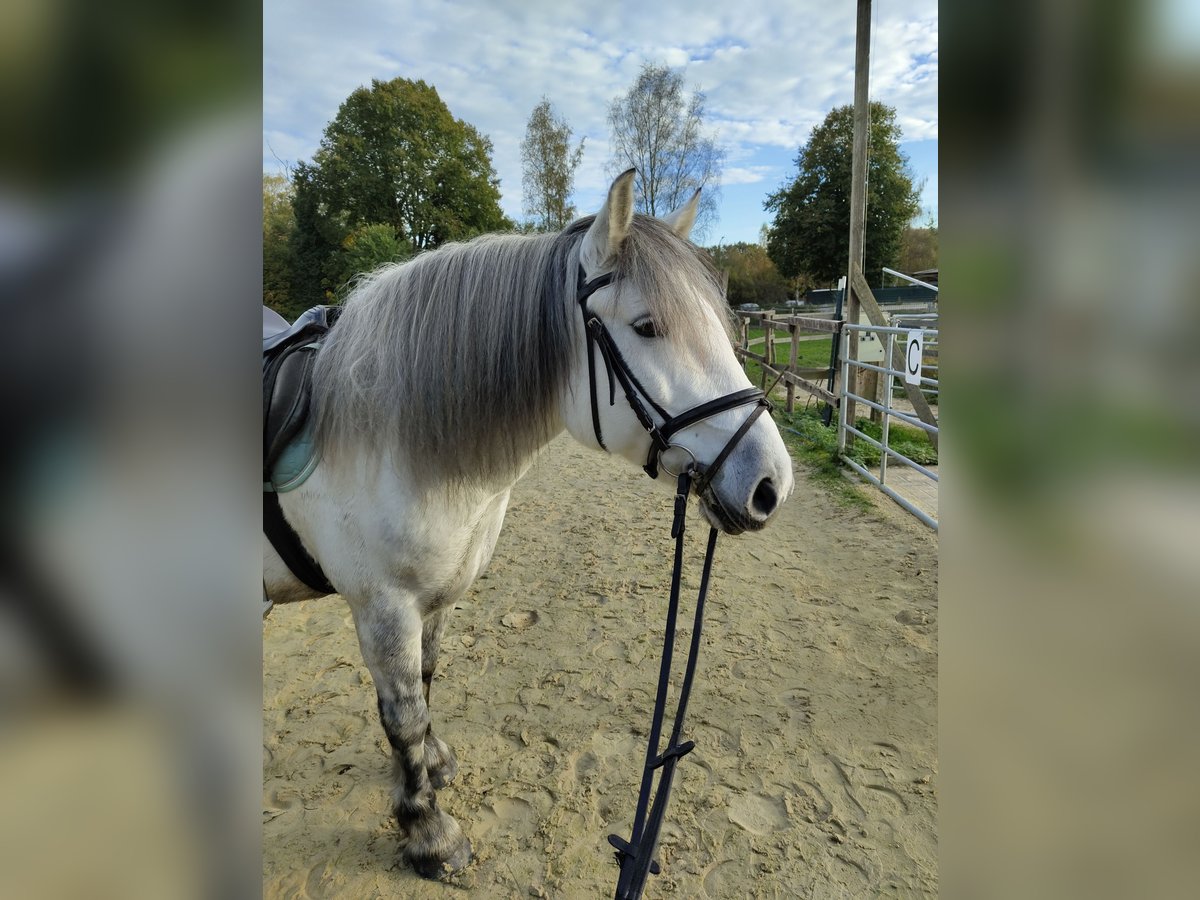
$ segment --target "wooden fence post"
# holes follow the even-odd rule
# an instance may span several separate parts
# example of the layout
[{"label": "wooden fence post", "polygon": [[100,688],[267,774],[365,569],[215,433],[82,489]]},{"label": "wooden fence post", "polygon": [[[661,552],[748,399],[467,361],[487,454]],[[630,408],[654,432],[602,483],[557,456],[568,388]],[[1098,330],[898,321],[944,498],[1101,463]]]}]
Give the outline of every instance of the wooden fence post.
[{"label": "wooden fence post", "polygon": [[766,338],[767,348],[765,355],[768,361],[768,365],[774,367],[776,362],[774,344],[775,329],[771,318],[768,316],[764,318],[764,333]]},{"label": "wooden fence post", "polygon": [[[878,401],[880,382],[880,374],[872,370],[865,370],[860,377],[859,386],[862,396]],[[872,407],[868,407],[870,421],[877,424],[882,424],[882,415],[881,411]]]},{"label": "wooden fence post", "polygon": [[[792,322],[788,327],[790,342],[788,372],[795,376],[798,360],[798,327]],[[795,399],[795,385],[789,378],[786,389],[786,409],[789,414],[794,413]]]},{"label": "wooden fence post", "polygon": [[767,382],[767,369],[770,364],[772,344],[771,337],[772,332],[768,325],[765,313],[760,320],[764,333],[764,349],[762,355],[763,361],[760,366],[760,390],[765,390]]},{"label": "wooden fence post", "polygon": [[740,337],[740,341],[743,352],[742,359],[743,369],[744,373],[748,369],[749,359],[747,355],[749,351],[749,320],[744,317],[739,316]]}]

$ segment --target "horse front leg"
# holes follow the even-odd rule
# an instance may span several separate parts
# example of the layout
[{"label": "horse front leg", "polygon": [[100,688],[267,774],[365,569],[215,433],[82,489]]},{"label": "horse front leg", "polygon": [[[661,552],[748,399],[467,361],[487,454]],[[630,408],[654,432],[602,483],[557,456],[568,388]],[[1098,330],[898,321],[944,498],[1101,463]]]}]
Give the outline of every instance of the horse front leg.
[{"label": "horse front leg", "polygon": [[[445,628],[447,616],[446,611],[439,611],[429,615],[423,623],[421,657],[421,673],[423,692],[426,707],[430,708],[431,684],[436,671],[441,640]],[[452,782],[458,771],[457,759],[446,743],[434,735],[430,723],[424,739],[424,756],[427,773],[434,788],[439,789]]]},{"label": "horse front leg", "polygon": [[435,790],[426,765],[426,741],[431,721],[426,698],[427,686],[423,677],[423,624],[413,603],[396,597],[378,597],[363,603],[352,603],[362,654],[375,682],[381,721],[392,749],[393,769],[393,812],[402,831],[408,836],[403,853],[417,873],[427,878],[440,878],[466,866],[471,857],[471,846],[456,820],[438,807]]}]

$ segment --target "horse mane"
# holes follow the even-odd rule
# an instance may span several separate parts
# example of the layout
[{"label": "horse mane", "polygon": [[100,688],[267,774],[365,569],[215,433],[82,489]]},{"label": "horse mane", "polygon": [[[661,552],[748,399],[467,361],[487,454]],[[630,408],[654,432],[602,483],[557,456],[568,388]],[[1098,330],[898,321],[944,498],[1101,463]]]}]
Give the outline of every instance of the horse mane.
[{"label": "horse mane", "polygon": [[[403,263],[385,266],[358,280],[319,353],[313,376],[316,447],[327,458],[362,449],[393,457],[429,483],[439,481],[484,484],[516,475],[561,427],[559,411],[573,363],[579,315],[574,302],[580,245],[594,218],[589,215],[555,235],[485,235],[463,243],[448,244]],[[674,342],[698,339],[702,333],[696,303],[711,304],[730,334],[732,317],[720,291],[720,275],[702,250],[681,239],[655,218],[637,215],[614,268],[616,290],[639,290],[652,314]]]}]

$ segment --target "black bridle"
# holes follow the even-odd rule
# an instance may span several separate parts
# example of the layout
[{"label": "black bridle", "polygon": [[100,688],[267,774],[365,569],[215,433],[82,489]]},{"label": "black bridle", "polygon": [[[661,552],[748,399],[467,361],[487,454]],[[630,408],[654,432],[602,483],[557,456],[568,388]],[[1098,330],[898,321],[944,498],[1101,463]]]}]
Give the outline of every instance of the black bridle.
[{"label": "black bridle", "polygon": [[[585,328],[593,429],[600,447],[607,450],[600,426],[596,379],[595,349],[599,347],[609,380],[610,406],[615,405],[615,386],[618,381],[636,418],[650,435],[651,444],[644,469],[651,478],[657,478],[661,454],[673,446],[685,451],[692,460],[677,473],[677,487],[671,533],[676,543],[661,665],[639,796],[630,840],[609,834],[620,868],[615,900],[638,900],[650,874],[661,871],[654,857],[677,762],[695,747],[693,741],[681,741],[684,720],[697,663],[705,601],[718,532],[715,527],[710,529],[699,589],[689,650],[673,725],[665,750],[659,751],[673,653],[680,592],[687,500],[693,488],[700,494],[710,485],[731,451],[770,404],[762,390],[750,388],[725,395],[673,416],[656,402],[629,367],[602,321],[588,310],[587,300],[592,294],[614,281],[611,272],[588,281],[580,266],[577,297]],[[755,407],[710,464],[703,467],[688,448],[670,443],[672,437],[684,428],[725,411],[751,404]],[[663,421],[658,424],[642,402],[643,398]],[[657,791],[653,786],[655,772],[661,769]]]},{"label": "black bridle", "polygon": [[[761,414],[772,407],[764,393],[756,388],[748,388],[722,396],[694,407],[674,417],[655,400],[637,378],[625,360],[604,323],[589,310],[587,300],[593,294],[614,281],[613,273],[607,273],[588,281],[581,265],[578,278],[577,300],[583,319],[587,344],[587,356],[593,429],[600,448],[607,450],[600,423],[596,378],[595,349],[599,348],[605,365],[609,383],[610,406],[615,405],[615,387],[620,382],[630,408],[650,436],[651,443],[644,469],[650,477],[657,478],[661,454],[673,446],[683,450],[691,457],[698,494],[708,487],[733,449]],[[754,403],[754,409],[709,465],[700,466],[694,455],[684,446],[671,444],[671,438],[684,428],[729,410]],[[659,424],[642,403],[643,398],[662,420]]]}]

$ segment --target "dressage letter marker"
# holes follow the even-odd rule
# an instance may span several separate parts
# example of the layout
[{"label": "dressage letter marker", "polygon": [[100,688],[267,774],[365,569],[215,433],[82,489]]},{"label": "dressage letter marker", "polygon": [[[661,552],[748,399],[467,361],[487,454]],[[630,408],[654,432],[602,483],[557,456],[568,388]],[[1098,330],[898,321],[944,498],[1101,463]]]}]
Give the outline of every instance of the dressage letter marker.
[{"label": "dressage letter marker", "polygon": [[923,352],[923,332],[919,330],[908,331],[906,343],[905,358],[905,381],[910,384],[919,385],[921,379]]}]

